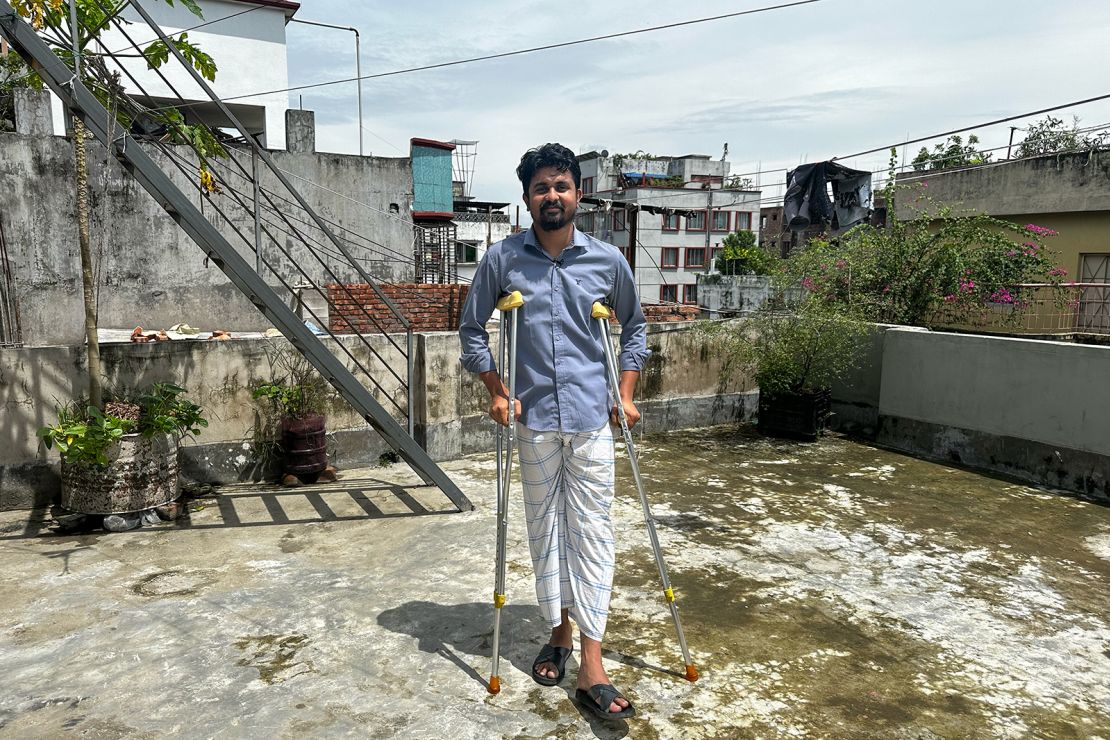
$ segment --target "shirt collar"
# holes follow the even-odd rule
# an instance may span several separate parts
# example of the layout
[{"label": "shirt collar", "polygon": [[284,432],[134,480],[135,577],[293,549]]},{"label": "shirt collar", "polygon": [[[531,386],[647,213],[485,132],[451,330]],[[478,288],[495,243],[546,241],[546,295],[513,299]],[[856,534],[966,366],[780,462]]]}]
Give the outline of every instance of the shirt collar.
[{"label": "shirt collar", "polygon": [[[572,226],[572,238],[570,243],[566,248],[575,247],[579,247],[586,251],[590,245],[590,237],[576,228],[576,226]],[[535,227],[534,225],[525,232],[524,243],[542,251],[542,248],[537,239],[535,232]]]}]

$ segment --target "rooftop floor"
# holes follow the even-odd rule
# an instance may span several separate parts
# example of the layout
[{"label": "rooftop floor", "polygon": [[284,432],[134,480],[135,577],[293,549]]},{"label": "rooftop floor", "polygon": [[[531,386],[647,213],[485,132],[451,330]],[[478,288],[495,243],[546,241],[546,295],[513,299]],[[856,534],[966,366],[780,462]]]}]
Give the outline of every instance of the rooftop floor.
[{"label": "rooftop floor", "polygon": [[573,669],[564,687],[542,688],[527,678],[531,661],[543,641],[518,503],[510,514],[509,601],[503,619],[502,693],[486,693],[492,628],[493,456],[476,456],[446,465],[478,510],[459,515],[435,489],[416,487],[406,466],[347,472],[338,483],[292,490],[250,485],[223,488],[182,522],[120,534],[50,535],[19,511],[0,514],[0,736],[45,738],[72,732],[89,737],[420,737],[945,737],[1110,737],[1110,508],[830,437],[815,445],[763,440],[746,430],[718,429],[647,438],[640,447],[644,472],[690,644],[703,678],[693,685],[680,678],[682,663],[626,468],[616,506],[619,566],[607,641],[609,675],[638,705],[639,715],[625,724],[594,722],[573,704]]}]

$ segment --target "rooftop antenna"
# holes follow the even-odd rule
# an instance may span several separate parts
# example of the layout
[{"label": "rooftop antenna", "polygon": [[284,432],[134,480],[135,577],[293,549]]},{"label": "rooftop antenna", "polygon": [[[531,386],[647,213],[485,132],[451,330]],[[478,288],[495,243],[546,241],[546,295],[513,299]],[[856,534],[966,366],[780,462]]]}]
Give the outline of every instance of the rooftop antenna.
[{"label": "rooftop antenna", "polygon": [[472,199],[472,193],[478,140],[462,140],[454,139],[449,142],[455,145],[453,160],[453,171],[452,176],[454,181],[462,183],[462,193],[463,199],[468,200]]},{"label": "rooftop antenna", "polygon": [[721,161],[723,162],[727,160],[728,152],[728,144],[726,141],[723,146],[723,151],[721,157]]}]

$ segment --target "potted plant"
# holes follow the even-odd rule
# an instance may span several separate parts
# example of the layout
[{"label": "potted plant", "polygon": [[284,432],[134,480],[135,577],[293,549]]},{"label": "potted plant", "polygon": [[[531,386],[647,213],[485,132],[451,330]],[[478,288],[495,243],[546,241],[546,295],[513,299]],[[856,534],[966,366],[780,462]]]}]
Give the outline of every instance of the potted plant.
[{"label": "potted plant", "polygon": [[272,444],[278,436],[277,452],[281,460],[281,480],[284,485],[294,486],[319,480],[335,480],[335,468],[328,466],[325,410],[332,393],[330,388],[313,368],[299,356],[282,355],[275,360],[287,371],[285,375],[255,386],[252,392],[253,399],[265,399],[269,401],[270,418],[260,419],[262,441]]},{"label": "potted plant", "polygon": [[726,370],[741,369],[752,372],[759,389],[758,426],[761,433],[815,440],[824,428],[831,413],[831,383],[855,366],[859,355],[859,340],[866,329],[864,324],[817,297],[806,295],[791,304],[784,304],[781,298],[748,319],[729,323],[727,329],[716,331],[718,342],[727,353]]},{"label": "potted plant", "polygon": [[58,422],[38,430],[47,449],[58,448],[61,462],[61,507],[74,513],[100,515],[131,514],[166,505],[178,498],[178,474],[177,455],[180,442],[184,437],[197,435],[208,425],[200,406],[183,397],[185,389],[170,383],[156,383],[134,401],[115,401],[107,403],[103,411],[92,405],[71,404],[58,410]]}]

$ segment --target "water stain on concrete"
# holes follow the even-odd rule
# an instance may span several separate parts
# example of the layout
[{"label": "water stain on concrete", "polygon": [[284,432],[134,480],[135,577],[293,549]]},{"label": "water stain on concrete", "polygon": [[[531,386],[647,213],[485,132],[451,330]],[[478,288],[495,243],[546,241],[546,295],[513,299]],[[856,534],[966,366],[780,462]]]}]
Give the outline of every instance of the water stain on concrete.
[{"label": "water stain on concrete", "polygon": [[196,570],[192,571],[178,570],[170,570],[153,573],[143,577],[131,587],[131,591],[138,595],[151,598],[193,596],[197,595],[203,588],[214,583],[218,576],[217,572],[212,570]]},{"label": "water stain on concrete", "polygon": [[269,685],[280,684],[302,674],[316,673],[312,660],[296,661],[299,652],[310,644],[309,638],[304,634],[278,635],[268,634],[256,636],[246,636],[238,639],[235,644],[239,650],[247,652],[249,656],[237,660],[236,665],[253,667],[258,671],[260,680]]}]

